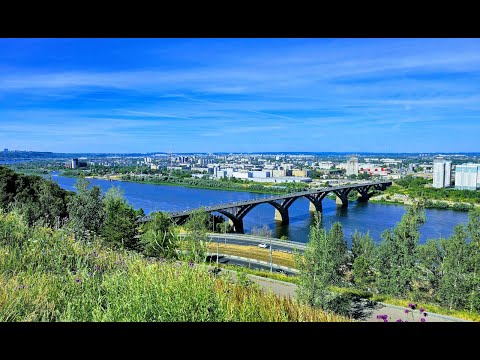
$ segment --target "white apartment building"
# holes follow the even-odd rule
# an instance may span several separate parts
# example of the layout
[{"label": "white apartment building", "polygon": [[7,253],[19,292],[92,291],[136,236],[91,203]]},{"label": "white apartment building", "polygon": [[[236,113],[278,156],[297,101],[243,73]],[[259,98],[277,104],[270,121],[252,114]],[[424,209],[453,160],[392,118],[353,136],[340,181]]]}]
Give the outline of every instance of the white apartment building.
[{"label": "white apartment building", "polygon": [[448,161],[442,158],[435,158],[433,162],[433,187],[438,188],[451,187],[451,161]]},{"label": "white apartment building", "polygon": [[480,164],[467,163],[469,164],[465,164],[457,165],[455,171],[455,189],[466,190],[473,190],[480,189]]}]

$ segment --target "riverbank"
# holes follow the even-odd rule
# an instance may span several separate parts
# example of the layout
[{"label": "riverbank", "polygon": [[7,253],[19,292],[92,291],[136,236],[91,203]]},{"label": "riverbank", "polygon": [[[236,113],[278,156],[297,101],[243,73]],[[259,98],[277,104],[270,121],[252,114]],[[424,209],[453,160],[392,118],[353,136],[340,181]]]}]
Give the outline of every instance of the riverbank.
[{"label": "riverbank", "polygon": [[[246,185],[245,187],[233,188],[220,186],[211,187],[213,186],[196,185],[180,182],[167,182],[147,181],[131,180],[121,179],[122,175],[111,175],[107,176],[85,176],[85,178],[90,179],[96,179],[110,181],[121,181],[123,182],[134,183],[156,185],[176,186],[179,187],[194,188],[212,190],[217,190],[239,192],[245,192],[263,194],[281,195],[288,194],[284,191],[272,189],[265,190],[255,189],[250,189],[251,185]],[[59,175],[72,178],[78,178],[78,176],[70,175],[59,174]],[[301,191],[299,190],[295,190],[291,192]],[[252,185],[256,186],[257,184]]]},{"label": "riverbank", "polygon": [[[426,208],[439,209],[443,209],[459,211],[468,211],[475,207],[480,207],[480,204],[476,204],[463,202],[457,202],[446,200],[432,200],[428,199],[426,203]],[[384,204],[403,205],[412,205],[416,201],[421,200],[417,198],[412,198],[406,195],[394,193],[393,196],[389,194],[383,194],[375,196],[369,199],[372,203]]]}]

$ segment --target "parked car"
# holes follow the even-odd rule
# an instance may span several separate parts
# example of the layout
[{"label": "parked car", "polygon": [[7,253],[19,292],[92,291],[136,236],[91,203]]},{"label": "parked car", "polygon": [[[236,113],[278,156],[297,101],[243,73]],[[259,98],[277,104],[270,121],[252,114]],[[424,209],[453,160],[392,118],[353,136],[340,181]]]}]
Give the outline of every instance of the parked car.
[{"label": "parked car", "polygon": [[265,248],[269,248],[269,244],[264,243],[260,243],[259,245],[258,243],[258,247]]}]

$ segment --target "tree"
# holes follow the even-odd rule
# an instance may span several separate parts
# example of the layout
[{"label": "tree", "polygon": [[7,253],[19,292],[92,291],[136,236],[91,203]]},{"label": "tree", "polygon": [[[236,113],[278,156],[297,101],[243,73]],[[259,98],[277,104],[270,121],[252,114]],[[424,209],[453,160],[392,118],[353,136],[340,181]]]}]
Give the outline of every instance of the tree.
[{"label": "tree", "polygon": [[346,267],[348,259],[348,246],[346,241],[344,237],[344,233],[340,222],[335,222],[328,233],[328,239],[331,245],[334,250],[333,254],[334,258],[334,267],[336,270],[336,275],[334,279],[333,283],[337,284],[342,280],[345,274],[347,267]]},{"label": "tree", "polygon": [[262,227],[253,227],[251,231],[252,235],[269,238],[272,237],[273,232],[272,231],[267,225],[263,225]]},{"label": "tree", "polygon": [[177,259],[177,250],[179,247],[178,238],[175,232],[174,225],[170,217],[164,213],[160,212],[152,214],[150,221],[144,225],[144,231],[141,235],[140,245],[142,245],[144,254],[148,256],[160,257],[170,259]]},{"label": "tree", "polygon": [[430,238],[426,243],[418,246],[416,258],[417,258],[417,280],[418,284],[417,286],[418,296],[429,301],[436,302],[438,294],[437,294],[440,282],[443,275],[442,263],[443,264],[445,253],[441,244],[448,240],[443,239],[439,241]]},{"label": "tree", "polygon": [[352,237],[352,254],[353,264],[352,273],[354,282],[357,287],[363,290],[371,291],[375,281],[375,266],[376,246],[368,232],[364,234],[355,231]]},{"label": "tree", "polygon": [[184,238],[183,249],[184,259],[195,262],[202,262],[206,260],[209,239],[207,234],[209,230],[209,213],[202,209],[197,209],[191,213],[185,225],[186,229],[188,232]]},{"label": "tree", "polygon": [[102,235],[106,241],[117,247],[138,250],[139,248],[138,240],[136,238],[138,227],[137,219],[135,211],[131,205],[127,203],[126,199],[124,198],[122,189],[120,187],[112,186],[107,192],[103,200],[105,207],[105,220],[102,229]]},{"label": "tree", "polygon": [[378,272],[377,275],[377,285],[380,292],[394,296],[401,297],[406,297],[413,287],[413,283],[416,275],[416,258],[415,258],[418,241],[420,234],[419,228],[425,221],[425,214],[423,206],[419,204],[415,204],[409,207],[399,223],[391,230],[385,230],[382,234],[382,241],[378,248],[378,254],[376,263]]},{"label": "tree", "polygon": [[480,234],[480,209],[477,208],[469,211],[469,220],[467,224],[467,230],[470,240],[468,247],[469,249],[469,265],[468,274],[470,274],[469,284],[470,292],[468,296],[469,308],[472,311],[476,311],[480,310]]},{"label": "tree", "polygon": [[101,231],[105,216],[105,208],[102,200],[101,189],[97,186],[93,186],[92,188],[88,189],[90,182],[82,176],[76,182],[75,187],[77,190],[77,194],[72,197],[67,205],[70,222],[76,237],[83,239],[87,237],[88,234],[95,235],[99,235]]},{"label": "tree", "polygon": [[296,265],[300,272],[299,277],[299,285],[297,291],[298,297],[300,301],[312,306],[324,308],[328,307],[331,295],[327,288],[333,284],[338,283],[339,277],[338,267],[341,262],[345,258],[345,254],[338,254],[339,248],[343,250],[340,234],[341,227],[333,225],[329,234],[321,225],[321,218],[315,214],[314,224],[310,228],[310,237],[303,255],[296,255]]},{"label": "tree", "polygon": [[443,274],[439,283],[439,299],[441,304],[452,309],[457,309],[462,308],[466,305],[469,294],[467,273],[469,268],[468,259],[467,234],[464,224],[459,224],[454,229],[454,234],[447,240],[440,241],[440,244],[445,254],[442,263],[442,270]]}]

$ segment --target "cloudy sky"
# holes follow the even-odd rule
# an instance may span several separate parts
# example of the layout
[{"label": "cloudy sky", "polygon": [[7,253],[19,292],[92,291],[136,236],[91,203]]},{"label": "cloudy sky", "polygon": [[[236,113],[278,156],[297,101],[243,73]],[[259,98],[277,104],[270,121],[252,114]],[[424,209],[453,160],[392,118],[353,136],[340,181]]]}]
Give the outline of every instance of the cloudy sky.
[{"label": "cloudy sky", "polygon": [[174,152],[338,151],[345,152],[480,152],[480,39],[0,39],[0,148],[61,152]]}]

